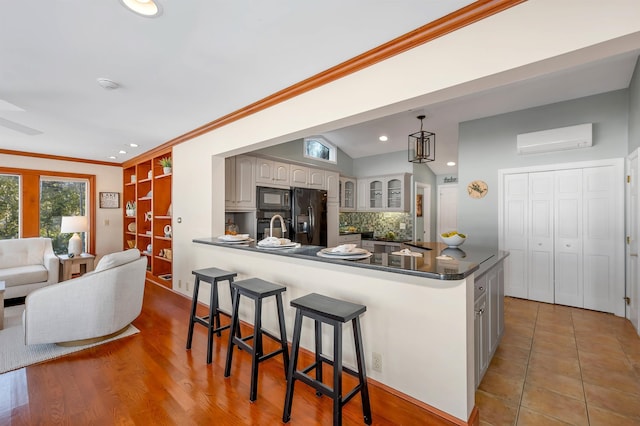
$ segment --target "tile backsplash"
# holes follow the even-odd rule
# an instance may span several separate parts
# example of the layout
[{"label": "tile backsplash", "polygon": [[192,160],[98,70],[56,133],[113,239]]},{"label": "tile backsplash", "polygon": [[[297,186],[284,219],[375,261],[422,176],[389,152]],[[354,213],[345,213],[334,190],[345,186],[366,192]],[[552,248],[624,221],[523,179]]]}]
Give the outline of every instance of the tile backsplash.
[{"label": "tile backsplash", "polygon": [[[408,213],[394,212],[344,212],[339,214],[339,222],[341,228],[352,226],[357,228],[358,231],[374,231],[374,236],[383,236],[389,231],[393,231],[396,235],[398,239],[413,239],[413,219],[412,214]],[[407,226],[404,230],[400,229],[401,222]]]}]

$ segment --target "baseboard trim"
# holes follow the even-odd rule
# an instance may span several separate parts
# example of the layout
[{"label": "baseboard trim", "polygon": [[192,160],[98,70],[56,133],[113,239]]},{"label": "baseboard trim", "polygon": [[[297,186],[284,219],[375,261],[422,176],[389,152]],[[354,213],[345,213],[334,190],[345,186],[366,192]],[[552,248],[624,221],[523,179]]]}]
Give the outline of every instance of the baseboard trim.
[{"label": "baseboard trim", "polygon": [[453,425],[467,426],[468,425],[479,425],[479,415],[477,407],[475,405],[467,422],[456,417],[419,400],[384,384],[368,376],[367,381],[369,385],[377,387],[421,408],[422,409],[449,422]]}]

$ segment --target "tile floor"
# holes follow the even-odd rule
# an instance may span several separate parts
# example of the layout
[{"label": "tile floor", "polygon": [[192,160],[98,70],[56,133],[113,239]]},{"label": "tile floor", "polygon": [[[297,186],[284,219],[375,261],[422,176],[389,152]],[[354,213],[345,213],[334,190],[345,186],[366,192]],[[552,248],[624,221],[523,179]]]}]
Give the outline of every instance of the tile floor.
[{"label": "tile floor", "polygon": [[640,425],[640,339],[629,321],[609,314],[506,297],[505,302],[505,330],[503,338],[476,394],[476,403],[480,411],[480,425]]}]

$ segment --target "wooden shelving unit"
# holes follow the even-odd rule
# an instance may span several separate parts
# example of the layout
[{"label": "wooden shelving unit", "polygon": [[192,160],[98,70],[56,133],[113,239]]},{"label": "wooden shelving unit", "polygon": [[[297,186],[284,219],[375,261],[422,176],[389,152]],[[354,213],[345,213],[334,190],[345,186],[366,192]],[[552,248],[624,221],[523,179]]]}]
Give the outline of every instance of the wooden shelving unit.
[{"label": "wooden shelving unit", "polygon": [[171,206],[172,194],[172,174],[164,172],[158,161],[164,157],[171,157],[171,151],[153,154],[153,156],[125,166],[123,173],[124,181],[124,206],[128,201],[136,203],[135,215],[129,216],[124,209],[124,249],[136,247],[147,257],[147,279],[167,287],[172,288],[172,280],[166,277],[172,275],[172,231],[167,232],[172,226]]}]

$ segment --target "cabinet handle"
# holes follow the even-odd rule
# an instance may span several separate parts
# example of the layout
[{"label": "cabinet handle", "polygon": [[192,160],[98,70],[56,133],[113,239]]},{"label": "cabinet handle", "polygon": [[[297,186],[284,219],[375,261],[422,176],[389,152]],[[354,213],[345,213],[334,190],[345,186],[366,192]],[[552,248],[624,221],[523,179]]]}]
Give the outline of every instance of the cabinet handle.
[{"label": "cabinet handle", "polygon": [[479,291],[483,291],[484,289],[485,288],[481,286],[479,287],[478,288]]},{"label": "cabinet handle", "polygon": [[570,244],[566,244],[566,247],[569,248],[572,246]]},{"label": "cabinet handle", "polygon": [[542,246],[542,243],[538,243],[538,246]]}]

